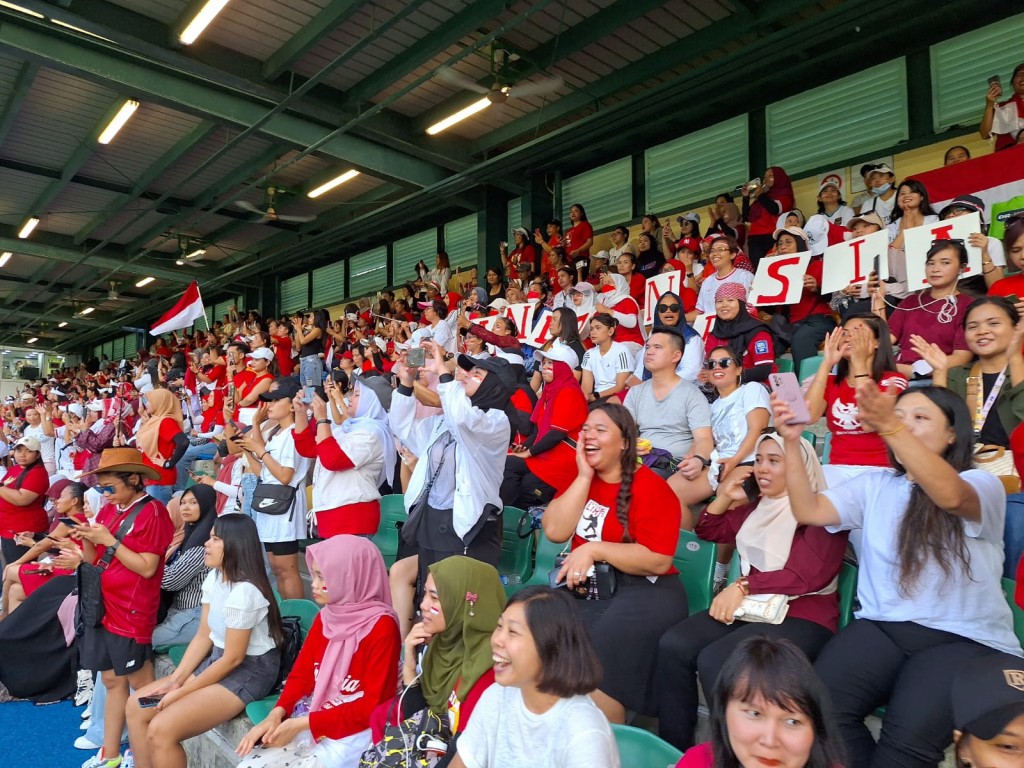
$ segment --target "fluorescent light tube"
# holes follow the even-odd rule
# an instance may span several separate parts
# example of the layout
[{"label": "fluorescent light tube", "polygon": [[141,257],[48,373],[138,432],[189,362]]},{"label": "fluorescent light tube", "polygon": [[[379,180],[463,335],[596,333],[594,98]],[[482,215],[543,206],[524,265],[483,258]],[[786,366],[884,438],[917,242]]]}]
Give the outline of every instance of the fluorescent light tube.
[{"label": "fluorescent light tube", "polygon": [[445,130],[455,124],[481,111],[491,105],[489,99],[485,97],[454,114],[427,128],[425,132],[429,135],[435,135]]},{"label": "fluorescent light tube", "polygon": [[117,113],[103,130],[98,138],[98,143],[105,145],[111,142],[135,112],[140,105],[138,101],[128,99],[122,106]]},{"label": "fluorescent light tube", "polygon": [[307,193],[308,198],[316,198],[350,180],[361,174],[355,170],[350,170],[328,181]]}]

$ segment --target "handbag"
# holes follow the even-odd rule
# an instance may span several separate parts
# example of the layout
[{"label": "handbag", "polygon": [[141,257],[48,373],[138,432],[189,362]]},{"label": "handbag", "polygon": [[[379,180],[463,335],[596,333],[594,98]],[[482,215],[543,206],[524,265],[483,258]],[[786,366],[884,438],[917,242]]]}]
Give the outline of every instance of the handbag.
[{"label": "handbag", "polygon": [[[116,551],[116,546],[107,547],[102,559],[96,564],[82,563],[76,571],[78,600],[76,611],[76,628],[80,633],[85,630],[99,627],[105,614],[101,582],[102,574],[111,563]],[[137,516],[150,498],[148,494],[138,501],[121,523],[115,536],[116,542],[121,542],[131,529]]]},{"label": "handbag", "polygon": [[1003,446],[974,443],[973,461],[976,467],[997,476],[1016,476],[1017,472],[1012,452]]},{"label": "handbag", "polygon": [[252,497],[252,508],[254,512],[270,515],[282,515],[288,513],[291,521],[293,514],[293,504],[297,490],[295,486],[274,484],[258,481]]},{"label": "handbag", "polygon": [[[587,600],[608,600],[616,595],[618,587],[618,570],[605,561],[598,561],[593,564],[593,570],[586,582],[578,584],[569,592],[578,599]],[[555,568],[549,572],[549,582],[553,589],[556,585],[557,574],[569,553],[563,552],[555,557]]]},{"label": "handbag", "polygon": [[445,718],[432,712],[426,708],[395,724],[390,724],[396,704],[400,710],[403,694],[393,700],[388,710],[385,729],[381,740],[370,746],[362,755],[358,764],[359,768],[432,768],[446,755],[452,734]]},{"label": "handbag", "polygon": [[793,596],[781,594],[756,594],[746,596],[734,615],[737,619],[752,623],[781,624],[787,616],[790,600]]}]

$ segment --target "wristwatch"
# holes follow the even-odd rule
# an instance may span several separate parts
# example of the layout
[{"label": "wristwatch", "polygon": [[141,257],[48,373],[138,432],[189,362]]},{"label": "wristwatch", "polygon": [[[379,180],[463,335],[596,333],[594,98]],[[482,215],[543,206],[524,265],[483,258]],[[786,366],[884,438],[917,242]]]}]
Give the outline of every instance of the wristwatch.
[{"label": "wristwatch", "polygon": [[108,548],[111,553],[114,553],[121,545],[121,541],[116,539],[115,538],[115,542]]},{"label": "wristwatch", "polygon": [[692,458],[696,458],[701,461],[702,465],[706,468],[710,467],[712,463],[710,459],[695,454]]}]

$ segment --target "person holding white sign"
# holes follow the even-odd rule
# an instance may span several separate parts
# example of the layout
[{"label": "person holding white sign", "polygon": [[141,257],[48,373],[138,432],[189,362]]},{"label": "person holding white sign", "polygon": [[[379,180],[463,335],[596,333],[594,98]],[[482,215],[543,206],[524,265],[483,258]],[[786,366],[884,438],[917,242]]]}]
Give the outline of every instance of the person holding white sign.
[{"label": "person holding white sign", "polygon": [[[931,367],[911,345],[911,337],[916,335],[928,342],[936,344],[949,358],[950,366],[966,365],[973,357],[965,341],[962,320],[974,298],[960,293],[956,284],[969,259],[963,241],[939,240],[932,245],[926,255],[926,278],[931,288],[906,297],[898,306],[889,321],[892,342],[900,348],[897,357],[897,369],[909,378],[930,379]],[[874,292],[872,312],[885,320],[885,282]]]},{"label": "person holding white sign", "polygon": [[982,231],[969,234],[968,245],[981,248],[982,270],[985,286],[989,289],[1004,276],[1006,263],[1005,252],[1001,240],[987,236],[987,227],[985,221],[985,202],[975,195],[963,195],[955,198],[939,212],[939,220],[943,221],[975,213],[979,215]]},{"label": "person holding white sign", "polygon": [[[705,341],[706,355],[719,346],[729,346],[743,361],[744,382],[765,382],[771,372],[776,370],[775,359],[774,336],[767,325],[747,310],[747,290],[739,283],[726,283],[719,287],[714,304],[716,319],[712,330]],[[707,379],[706,372],[701,372],[702,380]]]}]

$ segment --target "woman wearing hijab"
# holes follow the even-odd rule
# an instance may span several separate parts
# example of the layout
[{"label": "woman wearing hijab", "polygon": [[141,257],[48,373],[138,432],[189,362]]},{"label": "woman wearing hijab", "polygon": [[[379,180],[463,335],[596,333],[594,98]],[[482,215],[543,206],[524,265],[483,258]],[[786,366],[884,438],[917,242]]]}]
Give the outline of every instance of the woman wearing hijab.
[{"label": "woman wearing hijab", "polygon": [[305,403],[296,403],[294,439],[297,453],[314,460],[312,518],[321,539],[346,534],[370,536],[376,533],[380,523],[380,487],[385,483],[392,486],[397,451],[384,408],[374,390],[358,380],[346,398],[331,377],[324,384],[340,424],[328,417],[328,404],[314,394],[311,405],[315,425],[310,429]]},{"label": "woman wearing hijab", "polygon": [[[655,310],[652,332],[664,328],[670,328],[677,331],[683,338],[685,343],[683,356],[677,366],[676,373],[679,377],[692,382],[696,380],[701,370],[704,358],[704,344],[699,334],[687,323],[683,303],[679,295],[673,292],[665,292],[658,299]],[[644,367],[644,357],[641,353],[637,358],[636,367],[627,385],[635,386],[651,377],[651,373]]]},{"label": "woman wearing hijab", "polygon": [[143,462],[157,472],[159,478],[146,480],[146,491],[150,496],[166,505],[170,501],[177,478],[176,465],[184,455],[190,444],[188,437],[184,430],[181,408],[178,398],[167,389],[153,389],[146,394],[146,407],[148,418],[137,431],[136,442],[143,455]]},{"label": "woman wearing hijab", "polygon": [[743,361],[743,382],[766,381],[769,373],[775,370],[774,338],[768,326],[749,311],[746,301],[747,290],[739,283],[725,283],[720,286],[715,296],[715,325],[705,341],[705,350],[707,354],[720,346],[729,346]]},{"label": "woman wearing hijab", "polygon": [[766,255],[773,245],[773,235],[777,219],[783,212],[790,211],[794,206],[794,195],[791,182],[785,171],[777,166],[773,166],[765,171],[763,178],[757,183],[753,182],[743,187],[742,194],[743,198],[742,207],[743,218],[749,224],[746,245],[747,254],[756,269],[761,258]]},{"label": "woman wearing hijab", "polygon": [[[401,712],[392,716],[408,717],[425,708],[445,720],[454,738],[448,745],[447,755],[434,768],[446,767],[455,754],[458,735],[464,730],[481,695],[494,683],[493,656],[490,639],[507,601],[496,568],[468,557],[453,556],[430,566],[421,607],[422,618],[406,637],[401,675],[405,689],[401,695]],[[378,709],[373,720],[375,742],[380,740],[383,730],[383,716],[390,710],[390,704]]]},{"label": "woman wearing hijab", "polygon": [[[596,292],[594,285],[588,282],[577,283],[570,293],[571,300],[567,305],[575,314],[577,318],[584,317],[589,317],[595,314]],[[589,332],[589,319],[579,331],[581,337],[585,339]]]},{"label": "woman wearing hijab", "polygon": [[184,491],[178,500],[178,511],[184,523],[184,537],[179,546],[166,558],[164,572],[161,583],[162,602],[170,605],[166,616],[153,632],[153,647],[188,644],[196,634],[200,624],[202,585],[209,570],[204,561],[204,548],[216,519],[216,491],[207,485],[197,484]]},{"label": "woman wearing hijab", "polygon": [[587,399],[574,373],[580,361],[572,348],[557,341],[546,351],[537,350],[544,387],[530,419],[532,430],[525,442],[513,445],[505,464],[505,475],[501,488],[501,497],[505,504],[523,509],[547,503],[572,482],[575,475],[575,450],[572,446],[588,414]]},{"label": "woman wearing hijab", "polygon": [[[360,756],[370,743],[370,715],[380,703],[390,701],[397,684],[397,666],[400,644],[397,617],[391,606],[385,563],[377,548],[365,538],[342,534],[306,548],[306,559],[312,579],[312,597],[321,609],[288,676],[278,702],[265,719],[250,730],[235,751],[244,757],[252,752],[252,757],[240,764],[246,768],[282,766],[309,768],[357,768]],[[304,754],[295,738],[303,736],[316,742],[312,752]]]},{"label": "woman wearing hijab", "polygon": [[616,340],[621,343],[638,345],[630,349],[635,356],[645,344],[645,338],[643,331],[640,306],[630,294],[629,284],[622,275],[607,272],[602,278],[602,284],[595,308],[595,313],[608,313],[618,321]]},{"label": "woman wearing hijab", "polygon": [[[97,484],[96,476],[92,474],[100,462],[102,451],[115,446],[115,440],[124,446],[123,440],[131,433],[130,422],[134,412],[130,402],[114,399],[115,406],[104,416],[103,400],[92,400],[85,405],[86,413],[84,425],[75,435],[74,440],[77,450],[74,466],[83,472],[79,480],[90,487]],[[116,406],[120,401],[120,411]]]},{"label": "woman wearing hijab", "polygon": [[[804,466],[812,488],[820,491],[826,487],[821,467],[813,447],[801,437],[799,457],[787,453],[786,442],[773,432],[757,439],[754,467],[739,466],[721,482],[716,499],[702,512],[694,530],[700,538],[722,544],[735,544],[739,554],[741,576],[717,595],[708,610],[689,617],[664,634],[659,642],[657,675],[660,736],[684,751],[693,746],[698,704],[697,675],[704,690],[711,690],[727,657],[745,638],[757,635],[785,638],[801,649],[812,660],[838,629],[839,611],[837,585],[847,543],[846,532],[831,534],[823,528],[798,524],[791,510],[786,477],[787,462],[798,461]],[[750,596],[788,596],[788,612],[779,624],[748,621],[743,618],[744,600]],[[748,495],[749,479],[756,481],[756,491]]]}]

